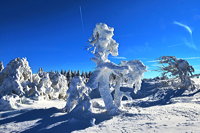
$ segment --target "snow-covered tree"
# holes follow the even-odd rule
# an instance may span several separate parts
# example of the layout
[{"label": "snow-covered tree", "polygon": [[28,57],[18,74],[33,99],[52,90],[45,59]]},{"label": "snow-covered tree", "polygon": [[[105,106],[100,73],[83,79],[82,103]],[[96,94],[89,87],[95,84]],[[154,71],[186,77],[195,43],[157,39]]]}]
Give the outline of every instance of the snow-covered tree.
[{"label": "snow-covered tree", "polygon": [[125,86],[132,88],[134,85],[134,93],[136,93],[140,90],[143,76],[143,73],[146,72],[146,67],[141,61],[137,60],[133,60],[129,61],[122,61],[120,64],[120,66],[128,66],[127,73],[121,73],[115,77],[115,83],[116,81],[114,97],[114,101],[117,107],[118,107],[122,104],[121,103],[123,96],[127,97],[129,100],[131,99],[130,94],[130,92],[121,92],[120,89],[121,86],[124,86],[123,82],[126,81]]},{"label": "snow-covered tree", "polygon": [[[95,55],[92,59],[96,64],[97,65],[96,69],[92,74],[89,81],[88,81],[87,85],[92,88],[98,88],[101,96],[102,97],[105,104],[105,106],[108,112],[113,113],[117,111],[121,101],[123,92],[120,91],[120,87],[124,77],[137,85],[136,90],[140,89],[141,81],[142,76],[146,69],[146,67],[139,61],[134,61],[122,62],[122,63],[118,65],[109,61],[108,57],[109,55],[116,56],[118,55],[118,46],[119,44],[112,38],[114,34],[113,35],[114,28],[109,27],[105,24],[101,23],[98,24],[97,24],[93,32],[92,38],[89,39],[91,46],[89,49],[93,49],[90,51]],[[115,101],[113,101],[110,91],[110,84],[109,86],[111,74],[112,75],[116,75],[117,83],[115,87]]]},{"label": "snow-covered tree", "polygon": [[53,72],[41,72],[37,75],[34,75],[33,77],[33,81],[37,86],[37,90],[40,94],[42,96],[46,99],[65,99],[66,96],[66,92],[68,88],[68,82],[65,76],[59,73]]},{"label": "snow-covered tree", "polygon": [[168,74],[171,76],[178,78],[181,80],[181,87],[185,88],[192,87],[192,83],[193,85],[191,78],[190,80],[190,76],[192,76],[194,71],[194,68],[191,66],[189,64],[186,60],[180,59],[178,59],[174,56],[163,56],[159,58],[159,63],[162,64],[161,69],[161,71],[163,71],[162,75],[165,76]]},{"label": "snow-covered tree", "polygon": [[41,72],[43,73],[40,73],[40,77],[41,79],[38,85],[38,91],[39,91],[41,96],[43,96],[48,99],[52,99],[53,97],[54,92],[53,94],[53,88],[51,87],[52,83],[49,76],[49,73],[45,72]]},{"label": "snow-covered tree", "polygon": [[67,91],[67,98],[66,102],[67,101],[66,105],[64,109],[64,111],[69,113],[70,112],[74,109],[76,109],[76,111],[89,111],[90,109],[90,104],[91,106],[89,95],[88,97],[89,92],[89,88],[87,87],[86,86],[83,80],[80,76],[77,76],[73,78],[70,85],[69,89]]},{"label": "snow-covered tree", "polygon": [[12,94],[22,95],[28,93],[30,89],[30,87],[28,86],[31,81],[32,83],[32,71],[26,58],[17,58],[8,63],[6,67],[5,67],[1,73],[0,82],[0,95],[2,96],[4,95],[14,93]]},{"label": "snow-covered tree", "polygon": [[40,77],[42,75],[44,71],[43,72],[43,68],[39,68],[38,73]]},{"label": "snow-covered tree", "polygon": [[68,88],[68,83],[66,77],[64,75],[57,73],[50,72],[49,74],[50,78],[50,79],[52,83],[51,87],[53,88],[54,93],[52,97],[56,99],[65,99],[66,95],[66,92]]},{"label": "snow-covered tree", "polygon": [[88,40],[92,46],[89,48],[93,48],[91,52],[95,55],[94,56],[92,59],[92,61],[94,61],[96,63],[97,67],[90,79],[88,83],[88,85],[92,88],[99,88],[99,90],[100,94],[104,101],[107,111],[115,111],[118,109],[117,108],[114,103],[110,92],[109,83],[109,78],[110,76],[113,72],[112,67],[113,67],[117,66],[109,61],[108,56],[110,54],[114,56],[117,56],[118,54],[118,46],[119,44],[112,38],[114,34],[113,35],[114,28],[108,27],[106,24],[100,23],[98,24],[97,24],[93,32],[92,38]]}]

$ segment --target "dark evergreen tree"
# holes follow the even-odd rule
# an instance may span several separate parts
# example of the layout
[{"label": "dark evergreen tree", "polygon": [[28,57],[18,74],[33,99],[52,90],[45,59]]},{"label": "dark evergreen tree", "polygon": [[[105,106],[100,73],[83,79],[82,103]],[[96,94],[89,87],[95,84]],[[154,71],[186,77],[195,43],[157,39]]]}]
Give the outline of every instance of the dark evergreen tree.
[{"label": "dark evergreen tree", "polygon": [[80,72],[79,69],[76,73],[76,76],[80,76]]}]

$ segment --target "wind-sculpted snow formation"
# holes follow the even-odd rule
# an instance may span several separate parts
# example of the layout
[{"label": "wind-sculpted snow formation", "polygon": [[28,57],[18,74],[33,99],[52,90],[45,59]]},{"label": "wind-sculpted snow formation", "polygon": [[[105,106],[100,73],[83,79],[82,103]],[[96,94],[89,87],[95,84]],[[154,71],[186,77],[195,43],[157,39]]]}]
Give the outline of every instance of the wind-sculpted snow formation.
[{"label": "wind-sculpted snow formation", "polygon": [[89,92],[90,91],[88,87],[87,88],[82,78],[80,77],[82,76],[76,76],[78,77],[74,77],[71,82],[70,87],[67,91],[68,97],[67,95],[67,100],[65,101],[67,101],[66,105],[64,109],[64,111],[69,113],[70,112],[75,109],[75,111],[80,112],[80,111],[83,112],[88,112],[90,109],[90,105],[91,105],[90,101]]},{"label": "wind-sculpted snow formation", "polygon": [[[109,28],[106,24],[100,23],[98,24],[97,24],[93,32],[92,38],[90,39],[89,40],[91,45],[90,49],[92,49],[92,53],[94,54],[94,58],[91,59],[96,63],[97,66],[96,69],[93,73],[88,83],[87,84],[89,87],[93,89],[98,88],[101,96],[102,97],[105,104],[105,106],[108,112],[113,113],[117,112],[118,108],[120,105],[123,95],[127,96],[129,94],[126,94],[120,91],[120,87],[125,79],[126,79],[131,86],[135,85],[135,89],[134,92],[136,93],[140,88],[141,84],[141,80],[143,76],[143,74],[146,70],[146,68],[141,61],[136,60],[128,61],[123,61],[118,65],[112,62],[108,59],[108,57],[111,53],[112,56],[118,56],[118,46],[119,44],[112,38],[114,34],[113,35],[114,28],[110,27]],[[109,86],[110,80],[110,76],[114,74],[117,78],[114,80],[116,80],[115,91],[114,102],[111,95],[110,84]]]},{"label": "wind-sculpted snow formation", "polygon": [[0,66],[2,70],[0,72],[0,101],[1,107],[0,105],[0,110],[7,108],[14,108],[17,103],[21,103],[23,101],[19,100],[19,99],[25,98],[40,99],[65,99],[67,94],[66,93],[66,92],[68,88],[68,83],[66,77],[58,73],[52,72],[40,72],[37,74],[32,74],[32,71],[26,58],[16,58],[7,64],[7,65],[4,69],[2,63],[0,63]]}]

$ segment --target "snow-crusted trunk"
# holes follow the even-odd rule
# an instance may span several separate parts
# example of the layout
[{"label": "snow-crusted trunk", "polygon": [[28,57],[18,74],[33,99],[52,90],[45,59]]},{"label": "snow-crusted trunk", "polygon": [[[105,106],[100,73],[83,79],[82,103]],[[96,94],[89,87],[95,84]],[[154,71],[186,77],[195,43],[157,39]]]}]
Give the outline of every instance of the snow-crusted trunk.
[{"label": "snow-crusted trunk", "polygon": [[109,82],[109,77],[103,77],[103,76],[99,78],[99,91],[102,98],[105,104],[105,106],[107,110],[108,111],[112,111],[110,110],[116,109],[116,107],[113,102],[112,96],[110,91]]},{"label": "snow-crusted trunk", "polygon": [[121,78],[117,78],[119,79],[116,83],[115,87],[114,100],[116,106],[119,107],[120,107],[121,103],[121,100],[123,96],[122,97],[122,92],[120,90],[120,86],[122,81]]},{"label": "snow-crusted trunk", "polygon": [[139,79],[135,81],[135,86],[134,90],[133,90],[135,94],[139,91],[141,87],[142,81],[143,80]]}]

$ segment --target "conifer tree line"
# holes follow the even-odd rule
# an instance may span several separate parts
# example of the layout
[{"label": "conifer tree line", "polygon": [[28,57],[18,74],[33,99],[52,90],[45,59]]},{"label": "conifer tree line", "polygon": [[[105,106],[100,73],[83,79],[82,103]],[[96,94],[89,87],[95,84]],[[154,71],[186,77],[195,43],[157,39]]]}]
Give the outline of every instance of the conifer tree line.
[{"label": "conifer tree line", "polygon": [[[71,80],[76,76],[80,76],[84,79],[85,83],[88,81],[92,73],[91,71],[87,72],[82,71],[78,70],[73,70],[75,71],[71,70],[63,70],[59,71],[50,71],[51,74],[51,72],[58,73],[59,73],[65,76],[68,82],[68,87],[69,87]],[[39,73],[44,70],[41,68],[40,68],[38,72]]]}]

